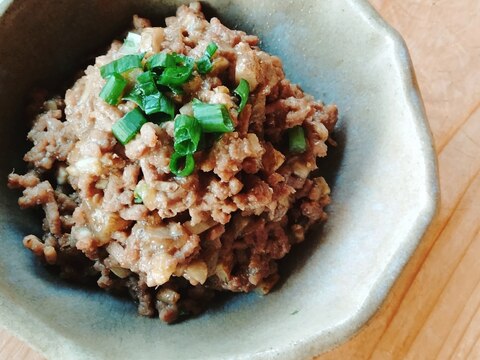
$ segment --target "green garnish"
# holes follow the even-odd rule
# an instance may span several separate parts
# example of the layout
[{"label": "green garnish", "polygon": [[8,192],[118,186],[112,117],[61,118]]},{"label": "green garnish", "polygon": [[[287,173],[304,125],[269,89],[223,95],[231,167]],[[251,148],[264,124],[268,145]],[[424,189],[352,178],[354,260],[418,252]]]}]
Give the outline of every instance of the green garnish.
[{"label": "green garnish", "polygon": [[206,55],[210,57],[208,58],[212,58],[215,53],[218,49],[218,45],[214,42],[210,42],[207,47],[206,50]]},{"label": "green garnish", "polygon": [[106,83],[102,89],[99,95],[104,101],[111,105],[117,105],[120,100],[124,90],[127,84],[127,80],[117,73],[114,73],[108,77]]},{"label": "green garnish", "polygon": [[211,71],[213,67],[212,61],[211,60],[218,48],[217,44],[213,42],[209,43],[206,49],[205,53],[196,63],[197,67],[197,71],[201,74],[205,74]]},{"label": "green garnish", "polygon": [[144,106],[146,114],[152,114],[161,113],[165,114],[162,121],[168,120],[172,120],[174,118],[175,108],[173,101],[164,94],[159,92],[144,98]]},{"label": "green garnish", "polygon": [[179,115],[175,118],[174,131],[174,146],[175,152],[180,155],[193,154],[197,150],[198,146],[202,133],[202,129],[199,122],[194,117],[186,115]]},{"label": "green garnish", "polygon": [[120,48],[119,52],[126,55],[129,54],[134,54],[139,52],[140,45],[141,39],[141,35],[137,34],[138,33],[129,32],[126,37],[121,48]]},{"label": "green garnish", "polygon": [[189,66],[180,66],[178,67],[166,68],[160,76],[159,80],[159,84],[168,86],[172,85],[173,86],[178,86],[183,84],[188,81],[193,71],[193,67]]},{"label": "green garnish", "polygon": [[145,196],[148,189],[148,185],[145,182],[141,181],[135,186],[134,193],[133,192],[134,198],[134,203],[137,204],[142,204],[143,202],[143,196]]},{"label": "green garnish", "polygon": [[172,67],[176,66],[175,56],[171,54],[165,53],[157,53],[149,58],[146,63],[146,65],[147,69],[152,70],[159,68],[165,68]]},{"label": "green garnish", "polygon": [[234,91],[235,94],[240,98],[240,102],[238,110],[239,114],[242,111],[246,104],[247,103],[250,92],[249,84],[248,81],[242,78],[239,83],[237,87]]},{"label": "green garnish", "polygon": [[[175,105],[170,96],[183,95],[183,84],[189,81],[195,68],[202,74],[208,73],[213,67],[212,58],[219,47],[213,41],[207,46],[204,56],[195,62],[192,57],[174,53],[157,53],[144,60],[144,54],[132,54],[138,50],[140,43],[140,35],[133,33],[129,33],[121,49],[123,53],[128,54],[100,68],[101,77],[108,79],[99,96],[111,105],[117,105],[121,99],[135,102],[139,106],[128,113],[116,122],[112,127],[112,133],[123,146],[133,139],[147,121],[158,123],[174,119],[175,113]],[[174,152],[171,157],[170,164],[170,171],[177,176],[188,176],[194,171],[195,165],[194,154],[201,147],[210,146],[224,133],[234,131],[234,125],[227,109],[224,104],[210,104],[194,99],[193,104],[193,110],[194,116],[178,115],[175,120],[174,127]],[[234,92],[240,97],[239,113],[244,107],[249,97],[249,85],[243,78]],[[134,203],[143,203],[140,192],[134,190]],[[129,83],[129,92],[124,94]]]},{"label": "green garnish", "polygon": [[174,96],[181,95],[185,94],[184,93],[184,91],[182,87],[181,86],[177,86],[169,85],[168,87],[170,91],[171,91]]},{"label": "green garnish", "polygon": [[289,143],[289,148],[290,152],[297,153],[302,153],[306,150],[307,146],[305,135],[303,127],[299,126],[296,126],[292,128],[291,127],[288,131]]},{"label": "green garnish", "polygon": [[143,199],[142,198],[136,191],[136,188],[134,191],[134,203],[137,204],[141,204],[143,203]]},{"label": "green garnish", "polygon": [[139,132],[143,124],[145,124],[147,121],[141,111],[137,107],[120,119],[112,126],[112,130],[113,134],[121,144],[125,145]]},{"label": "green garnish", "polygon": [[138,106],[143,107],[143,103],[142,94],[134,87],[128,94],[124,95],[122,99],[131,101],[137,104]]},{"label": "green garnish", "polygon": [[174,106],[170,99],[169,99],[163,94],[157,91],[157,93],[145,96],[143,99],[143,108],[144,112],[148,115],[157,113],[162,112],[168,115],[169,118],[172,119],[174,115]]},{"label": "green garnish", "polygon": [[105,78],[116,73],[121,74],[129,70],[136,68],[142,68],[142,60],[145,54],[136,54],[134,55],[126,55],[101,67],[100,72],[102,77]]},{"label": "green garnish", "polygon": [[128,95],[124,96],[124,100],[129,100],[134,102],[144,110],[143,98],[148,95],[152,94],[159,91],[156,86],[153,75],[151,71],[146,71],[148,72],[144,72],[137,76],[135,85]]},{"label": "green garnish", "polygon": [[231,119],[227,109],[224,104],[213,104],[203,103],[197,100],[198,101],[193,101],[193,108],[194,116],[198,121],[201,124],[203,132],[208,133],[223,133],[230,132],[234,131],[234,126]]},{"label": "green garnish", "polygon": [[153,93],[158,92],[155,82],[154,74],[150,71],[146,71],[136,77],[136,86],[142,95],[149,95]]},{"label": "green garnish", "polygon": [[[177,176],[184,177],[190,175],[193,171],[195,166],[195,162],[192,154],[183,155],[177,154],[179,153],[174,152],[171,157],[170,162],[170,168],[171,172]],[[181,169],[182,163],[183,161],[183,169]]]},{"label": "green garnish", "polygon": [[177,87],[187,82],[190,78],[192,74],[194,67],[194,60],[191,58],[181,54],[175,53],[171,55],[175,61],[175,65],[166,68],[160,75],[158,80],[158,84],[166,86],[170,86]]},{"label": "green garnish", "polygon": [[161,93],[156,86],[154,73],[151,71],[146,71],[138,76],[136,80],[137,83],[128,95],[123,98],[134,102],[148,115],[159,113],[166,114],[163,118],[165,120],[171,120],[174,116],[175,108],[172,100],[168,98],[165,94]]}]

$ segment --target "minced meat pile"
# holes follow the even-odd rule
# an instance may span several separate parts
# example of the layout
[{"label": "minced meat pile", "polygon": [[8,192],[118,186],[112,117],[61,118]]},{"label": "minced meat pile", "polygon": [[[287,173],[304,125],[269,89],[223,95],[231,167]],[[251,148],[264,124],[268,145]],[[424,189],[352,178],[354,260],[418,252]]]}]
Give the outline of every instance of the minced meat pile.
[{"label": "minced meat pile", "polygon": [[[64,95],[45,100],[27,137],[34,145],[24,156],[29,168],[25,175],[9,174],[9,187],[24,189],[18,202],[21,208],[41,206],[45,213],[42,236],[28,235],[23,240],[24,245],[49,265],[56,266],[64,278],[79,280],[95,277],[99,287],[114,292],[128,291],[138,303],[138,313],[147,316],[157,315],[168,324],[180,316],[200,313],[219,291],[268,293],[278,280],[277,261],[285,256],[294,244],[302,242],[310,226],[326,219],[324,208],[329,202],[329,188],[317,166],[317,158],[326,156],[329,136],[337,120],[337,108],[317,101],[286,79],[280,59],[260,50],[258,37],[225,27],[216,17],[206,21],[199,3],[178,7],[176,16],[167,18],[165,27],[152,27],[149,20],[135,16],[131,39],[137,39],[138,52],[144,53],[144,60],[158,53],[175,54],[196,60],[205,57],[207,47],[213,43],[217,48],[207,64],[208,71],[199,71],[196,66],[184,83],[164,93],[175,109],[175,118],[143,123],[130,141],[122,144],[112,132],[112,126],[138,106],[133,100],[123,98],[113,106],[99,96],[106,83],[99,69],[125,55],[125,43],[115,40],[107,53],[96,60]],[[179,114],[194,117],[194,102],[205,104],[221,104],[234,130],[210,136],[210,143],[192,154],[196,166],[188,176],[176,176],[171,169],[171,159],[174,152],[175,122]],[[299,127],[307,145],[302,151],[289,149],[289,130]],[[245,79],[250,94],[240,112],[240,99],[233,91]]]}]

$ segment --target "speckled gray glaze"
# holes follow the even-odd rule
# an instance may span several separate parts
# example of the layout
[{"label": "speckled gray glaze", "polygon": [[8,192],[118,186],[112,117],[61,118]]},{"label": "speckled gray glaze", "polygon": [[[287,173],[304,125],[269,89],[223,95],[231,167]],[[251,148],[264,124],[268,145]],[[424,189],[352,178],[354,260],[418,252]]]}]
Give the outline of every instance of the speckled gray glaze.
[{"label": "speckled gray glaze", "polygon": [[307,359],[344,341],[358,330],[377,309],[421,238],[435,213],[438,197],[436,162],[430,134],[407,50],[401,38],[383,22],[367,2],[362,0],[260,1],[251,0],[237,1],[220,0],[208,2],[208,14],[219,16],[227,25],[258,34],[265,49],[283,59],[287,76],[317,98],[338,104],[341,116],[336,132],[339,146],[331,163],[332,203],[329,208],[330,218],[322,230],[310,234],[308,241],[295,250],[286,263],[285,280],[277,290],[264,298],[253,294],[235,296],[199,317],[171,326],[136,315],[135,307],[129,300],[116,298],[102,292],[65,283],[39,265],[20,243],[25,234],[39,231],[39,222],[34,212],[21,212],[16,205],[16,194],[6,188],[6,176],[13,168],[22,169],[21,157],[26,146],[25,137],[27,126],[22,114],[30,89],[35,85],[57,83],[83,65],[85,56],[96,52],[127,27],[131,15],[136,13],[162,21],[163,16],[172,14],[180,1],[138,0],[45,1],[37,0],[0,1],[0,104],[2,111],[0,122],[0,274],[0,324],[14,332],[51,359]]}]

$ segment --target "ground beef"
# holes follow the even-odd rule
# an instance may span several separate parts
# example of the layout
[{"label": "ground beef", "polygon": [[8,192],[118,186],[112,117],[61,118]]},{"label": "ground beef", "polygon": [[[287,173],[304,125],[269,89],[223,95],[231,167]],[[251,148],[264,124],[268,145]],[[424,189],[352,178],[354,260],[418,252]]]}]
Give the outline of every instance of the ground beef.
[{"label": "ground beef", "polygon": [[[285,256],[294,244],[303,241],[310,226],[326,219],[325,207],[329,202],[329,187],[317,168],[317,158],[326,156],[328,140],[337,120],[337,108],[315,100],[285,78],[280,59],[261,51],[257,37],[226,28],[217,18],[206,21],[198,2],[177,9],[177,16],[166,18],[166,28],[152,27],[149,20],[134,15],[134,31],[141,36],[140,50],[148,55],[157,52],[176,52],[198,59],[203,55],[208,44],[214,41],[218,46],[211,72],[205,75],[195,72],[183,88],[184,93],[173,97],[181,114],[192,114],[192,99],[225,105],[235,128],[195,155],[196,170],[186,178],[172,176],[169,165],[173,150],[173,121],[144,124],[135,138],[125,146],[120,145],[112,134],[112,125],[137,105],[126,100],[117,106],[110,106],[98,96],[105,83],[98,70],[101,66],[121,57],[121,42],[115,40],[107,53],[96,60],[64,95],[46,101],[40,114],[36,116],[28,136],[33,145],[24,157],[30,169],[25,175],[9,174],[9,187],[24,189],[18,204],[23,208],[41,206],[45,213],[42,239],[32,234],[24,237],[24,245],[47,263],[58,267],[63,277],[78,280],[94,277],[100,287],[113,292],[127,290],[138,303],[138,313],[147,316],[158,315],[164,322],[173,322],[182,314],[197,314],[208,305],[216,291],[246,292],[256,290],[264,294],[269,292],[278,280],[277,261]],[[294,126],[303,126],[308,146],[304,154],[289,153],[286,132]],[[251,87],[248,103],[239,114],[237,100],[231,91],[241,79],[246,79]]]}]

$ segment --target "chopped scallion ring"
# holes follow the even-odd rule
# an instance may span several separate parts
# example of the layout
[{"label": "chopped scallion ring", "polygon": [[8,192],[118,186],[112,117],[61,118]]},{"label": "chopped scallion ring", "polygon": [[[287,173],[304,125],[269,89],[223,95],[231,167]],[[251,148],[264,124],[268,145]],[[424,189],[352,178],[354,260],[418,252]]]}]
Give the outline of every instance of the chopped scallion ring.
[{"label": "chopped scallion ring", "polygon": [[247,80],[243,79],[241,79],[238,86],[237,87],[234,91],[235,94],[240,98],[240,102],[238,110],[239,114],[242,111],[246,104],[247,103],[250,92],[249,84]]},{"label": "chopped scallion ring", "polygon": [[[170,168],[171,172],[177,176],[184,177],[188,176],[194,171],[195,163],[194,158],[192,154],[183,155],[177,154],[179,153],[174,152],[171,157],[170,162]],[[183,164],[183,170],[181,168]]]},{"label": "chopped scallion ring", "polygon": [[142,68],[142,60],[145,54],[137,54],[135,55],[126,55],[101,67],[100,72],[102,77],[105,78],[115,73],[120,74],[134,68]]},{"label": "chopped scallion ring", "polygon": [[179,95],[183,95],[185,93],[182,87],[180,86],[169,85],[168,88],[172,93],[175,96]]},{"label": "chopped scallion ring", "polygon": [[141,111],[137,107],[120,119],[112,126],[112,130],[113,134],[121,144],[125,145],[139,132],[141,128],[147,121]]},{"label": "chopped scallion ring", "polygon": [[135,86],[128,94],[124,95],[123,100],[128,100],[133,102],[137,104],[138,106],[143,107],[143,99],[141,94]]},{"label": "chopped scallion ring", "polygon": [[127,55],[131,54],[135,54],[139,52],[140,48],[141,35],[137,34],[138,33],[129,32],[126,37],[122,46],[119,51],[121,53]]},{"label": "chopped scallion ring", "polygon": [[138,91],[144,95],[149,95],[158,92],[157,85],[156,87],[154,75],[151,71],[147,71],[137,76],[136,81],[137,82],[136,86],[138,89]]},{"label": "chopped scallion ring", "polygon": [[175,67],[176,65],[175,57],[171,54],[165,53],[157,53],[149,58],[146,63],[147,69],[152,70],[158,68],[164,68]]},{"label": "chopped scallion ring", "polygon": [[170,87],[174,87],[176,88],[182,85],[187,82],[190,78],[193,71],[194,65],[193,59],[182,54],[173,53],[171,56],[175,62],[175,66],[166,67],[158,79],[158,84]]},{"label": "chopped scallion ring", "polygon": [[157,93],[145,96],[143,99],[143,109],[147,115],[158,113],[163,113],[169,116],[167,120],[172,120],[174,116],[175,108],[173,102],[168,97],[158,91]]},{"label": "chopped scallion ring", "polygon": [[143,101],[144,97],[158,92],[154,79],[152,72],[148,71],[144,72],[137,76],[135,85],[131,91],[124,98],[125,100],[129,100],[134,102],[138,105],[143,109]]},{"label": "chopped scallion ring", "polygon": [[193,110],[194,116],[198,121],[201,125],[204,132],[207,133],[223,133],[230,132],[234,131],[234,126],[231,119],[227,109],[224,104],[213,104],[203,103],[197,100],[198,101],[193,101]]},{"label": "chopped scallion ring", "polygon": [[288,130],[289,144],[289,148],[290,152],[295,153],[303,153],[307,149],[307,145],[304,131],[303,127],[299,126],[294,126],[296,127],[291,128]]},{"label": "chopped scallion ring", "polygon": [[193,154],[197,150],[198,146],[202,133],[202,129],[198,121],[194,117],[186,115],[179,115],[175,118],[174,129],[174,148],[176,152],[180,155]]},{"label": "chopped scallion ring", "polygon": [[106,83],[102,89],[99,95],[104,101],[111,105],[117,105],[121,98],[124,90],[127,84],[127,80],[117,73],[114,73],[108,77]]},{"label": "chopped scallion ring", "polygon": [[155,77],[153,71],[146,71],[138,76],[136,80],[137,82],[133,89],[123,98],[134,102],[148,115],[159,113],[163,113],[167,116],[162,117],[163,121],[168,120],[172,120],[174,116],[175,108],[172,100],[159,91],[155,82]]},{"label": "chopped scallion ring", "polygon": [[214,42],[210,42],[207,47],[206,50],[206,55],[208,55],[211,59],[217,50],[218,48],[218,45]]},{"label": "chopped scallion ring", "polygon": [[148,186],[144,181],[140,181],[136,186],[134,190],[134,202],[135,204],[139,204],[143,203],[143,197],[147,195],[146,194],[148,190]]},{"label": "chopped scallion ring", "polygon": [[213,65],[211,60],[218,48],[217,44],[213,42],[210,42],[207,47],[204,55],[196,62],[197,70],[200,74],[205,74],[211,71],[213,67]]},{"label": "chopped scallion ring", "polygon": [[211,61],[212,60],[205,56],[201,57],[196,63],[197,69],[200,74],[206,74],[212,70],[213,69],[213,65]]},{"label": "chopped scallion ring", "polygon": [[149,115],[155,113],[161,112],[160,98],[161,96],[163,97],[161,93],[158,92],[153,94],[144,96],[142,100],[142,109],[144,110],[145,114]]},{"label": "chopped scallion ring", "polygon": [[135,188],[134,195],[134,203],[137,204],[142,204],[143,202],[143,200],[141,196],[137,193],[136,189]]},{"label": "chopped scallion ring", "polygon": [[193,65],[188,64],[186,65],[166,68],[160,76],[158,83],[162,85],[171,86],[178,86],[186,83],[189,79],[193,71]]},{"label": "chopped scallion ring", "polygon": [[177,65],[186,65],[190,66],[191,64],[193,67],[194,59],[185,55],[176,53],[172,53],[173,58],[174,58],[176,66]]},{"label": "chopped scallion ring", "polygon": [[168,120],[172,120],[174,118],[175,112],[175,107],[173,101],[165,95],[161,93],[160,94],[160,101],[159,112],[163,113],[167,115],[168,115]]}]

